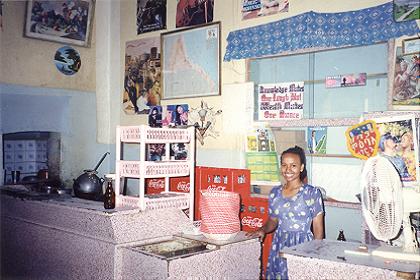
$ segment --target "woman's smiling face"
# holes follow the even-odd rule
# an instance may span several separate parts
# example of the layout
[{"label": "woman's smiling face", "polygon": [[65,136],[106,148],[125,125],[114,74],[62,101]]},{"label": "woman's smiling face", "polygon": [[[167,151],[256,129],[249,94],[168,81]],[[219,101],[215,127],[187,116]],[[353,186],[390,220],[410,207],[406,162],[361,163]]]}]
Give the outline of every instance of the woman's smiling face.
[{"label": "woman's smiling face", "polygon": [[300,174],[303,170],[304,169],[304,165],[302,164],[299,156],[295,154],[291,153],[287,153],[282,156],[281,163],[281,171],[283,176],[287,183],[288,182],[299,180],[300,182]]}]

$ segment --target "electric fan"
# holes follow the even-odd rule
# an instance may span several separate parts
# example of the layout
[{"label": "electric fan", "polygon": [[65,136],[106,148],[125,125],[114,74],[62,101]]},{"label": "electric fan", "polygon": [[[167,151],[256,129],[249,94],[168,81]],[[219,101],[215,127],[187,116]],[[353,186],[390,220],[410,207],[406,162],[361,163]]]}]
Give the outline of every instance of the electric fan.
[{"label": "electric fan", "polygon": [[420,262],[420,255],[418,251],[417,243],[409,218],[410,212],[420,211],[420,194],[413,190],[406,188],[402,189],[402,183],[399,175],[396,169],[393,165],[387,158],[380,156],[376,156],[368,159],[365,164],[362,172],[361,185],[362,189],[361,194],[362,209],[363,215],[370,230],[377,239],[387,242],[397,237],[403,223],[404,249],[388,246],[382,246],[372,252],[372,255],[389,258]]}]

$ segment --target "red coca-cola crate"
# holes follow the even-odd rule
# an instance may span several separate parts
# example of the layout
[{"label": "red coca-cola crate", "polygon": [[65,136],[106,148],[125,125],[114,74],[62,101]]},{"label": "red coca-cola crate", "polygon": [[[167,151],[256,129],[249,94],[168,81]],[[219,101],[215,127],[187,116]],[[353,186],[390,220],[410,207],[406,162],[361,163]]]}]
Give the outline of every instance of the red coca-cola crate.
[{"label": "red coca-cola crate", "polygon": [[165,188],[165,183],[163,178],[148,178],[146,179],[145,180],[145,184],[146,188],[145,193],[148,194],[155,194],[163,192]]},{"label": "red coca-cola crate", "polygon": [[[241,230],[244,231],[251,232],[256,230],[264,225],[269,218],[268,213],[268,198],[254,197],[249,196],[247,197],[243,196],[241,203],[241,211],[240,215],[241,225]],[[265,271],[268,260],[272,239],[272,234],[267,234],[262,245],[263,246],[262,255],[262,277],[265,278]]]}]

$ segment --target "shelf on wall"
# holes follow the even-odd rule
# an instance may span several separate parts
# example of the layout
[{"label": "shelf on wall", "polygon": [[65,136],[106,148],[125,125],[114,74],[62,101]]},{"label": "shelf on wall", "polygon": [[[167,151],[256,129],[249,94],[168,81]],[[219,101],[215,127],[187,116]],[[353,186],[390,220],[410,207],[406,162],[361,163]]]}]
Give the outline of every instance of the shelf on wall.
[{"label": "shelf on wall", "polygon": [[337,158],[352,158],[356,159],[357,158],[351,155],[341,154],[305,154],[307,158],[308,157],[320,157]]},{"label": "shelf on wall", "polygon": [[[316,118],[310,119],[286,120],[275,121],[267,122],[273,129],[285,127],[309,127],[327,126],[331,127],[344,126],[350,126],[355,125],[361,122],[361,117],[358,118]],[[374,118],[387,117],[398,116],[410,114],[415,116],[416,118],[420,118],[420,112],[414,111],[381,111],[379,112],[372,112],[364,113],[362,117],[365,121],[366,120]]]}]

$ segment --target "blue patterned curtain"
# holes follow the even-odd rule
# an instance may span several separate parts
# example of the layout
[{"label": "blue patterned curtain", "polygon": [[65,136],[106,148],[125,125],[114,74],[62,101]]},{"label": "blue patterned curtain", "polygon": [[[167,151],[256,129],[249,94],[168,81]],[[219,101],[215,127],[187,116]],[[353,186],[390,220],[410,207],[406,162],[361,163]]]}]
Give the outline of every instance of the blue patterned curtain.
[{"label": "blue patterned curtain", "polygon": [[253,58],[279,54],[282,52],[299,50],[309,48],[325,48],[366,45],[385,41],[405,35],[413,35],[420,32],[419,28],[415,21],[395,22],[393,18],[393,3],[391,2],[382,5],[356,11],[336,13],[323,13],[309,12],[286,19],[262,25],[230,32],[227,39],[228,43],[224,59],[225,62],[235,59]]}]

